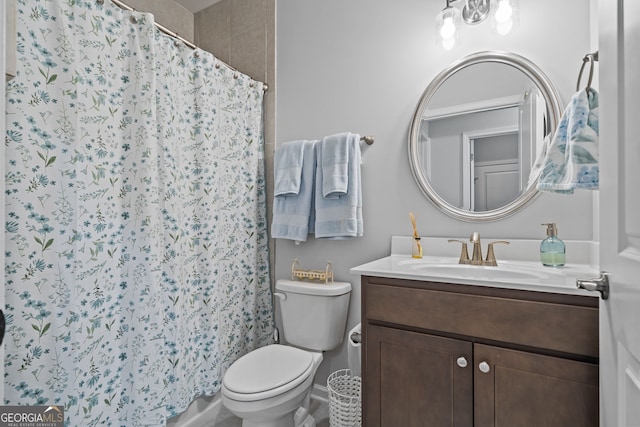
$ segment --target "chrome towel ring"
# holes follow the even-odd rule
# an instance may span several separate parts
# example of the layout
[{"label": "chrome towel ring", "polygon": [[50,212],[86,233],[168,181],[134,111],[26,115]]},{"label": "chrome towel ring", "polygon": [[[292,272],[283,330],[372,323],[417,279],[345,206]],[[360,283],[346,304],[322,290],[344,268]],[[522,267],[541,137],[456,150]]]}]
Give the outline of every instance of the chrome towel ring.
[{"label": "chrome towel ring", "polygon": [[580,83],[583,71],[588,61],[590,64],[589,74],[587,84],[585,91],[591,88],[595,64],[599,59],[599,55],[597,50],[596,52],[587,54],[583,58],[583,62],[580,69],[578,78],[577,82],[576,91],[580,91]]}]

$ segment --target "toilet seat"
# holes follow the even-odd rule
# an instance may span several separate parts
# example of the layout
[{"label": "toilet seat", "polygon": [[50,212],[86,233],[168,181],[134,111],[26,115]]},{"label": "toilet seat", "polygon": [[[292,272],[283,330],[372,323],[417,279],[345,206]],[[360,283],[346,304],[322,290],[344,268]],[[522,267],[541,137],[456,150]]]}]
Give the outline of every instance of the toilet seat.
[{"label": "toilet seat", "polygon": [[282,394],[294,388],[306,380],[313,370],[313,357],[311,353],[297,348],[277,344],[273,344],[255,350],[243,356],[231,365],[224,375],[223,382],[223,394],[232,399],[242,401],[251,401],[264,399]]}]

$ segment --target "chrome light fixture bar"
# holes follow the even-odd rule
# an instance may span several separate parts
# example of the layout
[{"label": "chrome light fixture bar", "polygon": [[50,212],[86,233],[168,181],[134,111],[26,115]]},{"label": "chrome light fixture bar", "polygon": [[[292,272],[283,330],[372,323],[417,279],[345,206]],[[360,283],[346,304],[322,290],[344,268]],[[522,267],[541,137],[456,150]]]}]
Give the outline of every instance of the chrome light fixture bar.
[{"label": "chrome light fixture bar", "polygon": [[462,17],[465,22],[469,24],[476,24],[481,22],[488,17],[491,9],[490,0],[466,0],[466,3],[462,11]]},{"label": "chrome light fixture bar", "polygon": [[436,40],[437,44],[446,50],[452,49],[458,42],[460,38],[460,28],[462,24],[462,20],[468,24],[474,25],[479,23],[492,16],[492,26],[495,32],[500,35],[507,35],[517,23],[517,18],[518,0],[465,0],[461,11],[451,5],[459,0],[446,0],[446,6],[438,15],[436,19]]}]

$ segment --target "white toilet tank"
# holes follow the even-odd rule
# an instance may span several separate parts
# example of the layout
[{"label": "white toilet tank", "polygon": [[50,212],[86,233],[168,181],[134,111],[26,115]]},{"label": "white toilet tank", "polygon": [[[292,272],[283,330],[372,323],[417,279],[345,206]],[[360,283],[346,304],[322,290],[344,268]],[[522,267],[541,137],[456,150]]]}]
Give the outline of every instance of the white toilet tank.
[{"label": "white toilet tank", "polygon": [[286,342],[295,346],[316,351],[327,351],[335,348],[342,343],[345,333],[351,287],[351,283],[343,282],[318,283],[290,280],[279,280],[275,283],[283,326],[283,334]]}]

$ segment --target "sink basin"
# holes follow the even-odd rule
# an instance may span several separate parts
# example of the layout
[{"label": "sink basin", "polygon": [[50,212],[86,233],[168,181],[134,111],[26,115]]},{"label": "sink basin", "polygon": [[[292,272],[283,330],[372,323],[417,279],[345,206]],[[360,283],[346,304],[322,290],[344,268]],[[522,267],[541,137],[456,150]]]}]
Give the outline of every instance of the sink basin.
[{"label": "sink basin", "polygon": [[550,277],[550,274],[540,271],[529,271],[520,267],[516,268],[508,266],[500,266],[496,267],[452,264],[413,264],[407,267],[413,270],[417,273],[431,276],[448,277],[454,276],[462,278],[485,280],[514,280],[533,279],[542,280]]},{"label": "sink basin", "polygon": [[575,286],[574,281],[568,274],[570,269],[564,268],[556,269],[529,262],[499,261],[497,266],[480,266],[465,264],[459,264],[457,259],[441,257],[426,257],[422,259],[397,259],[393,264],[394,271],[425,278],[429,278],[454,280],[465,283],[480,282],[513,283],[523,283],[553,285],[557,287]]}]

